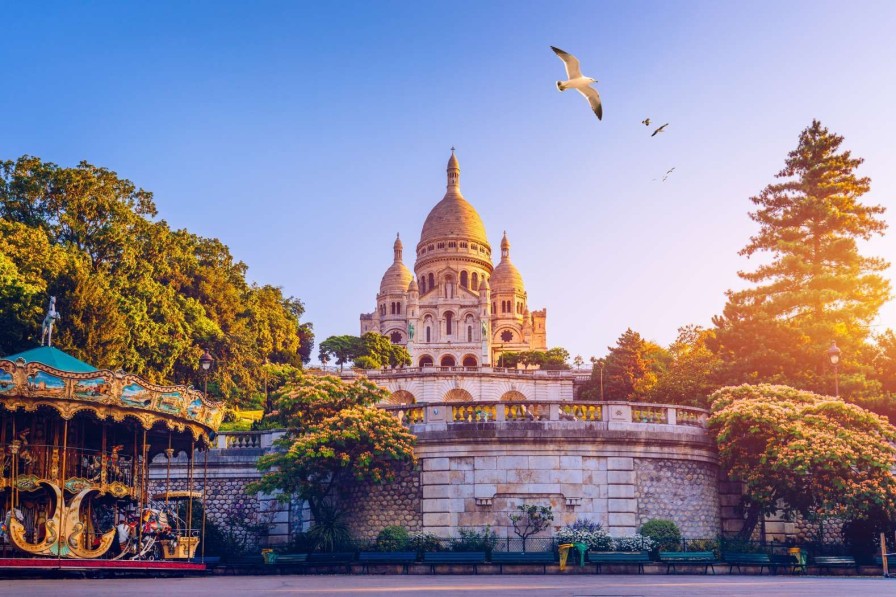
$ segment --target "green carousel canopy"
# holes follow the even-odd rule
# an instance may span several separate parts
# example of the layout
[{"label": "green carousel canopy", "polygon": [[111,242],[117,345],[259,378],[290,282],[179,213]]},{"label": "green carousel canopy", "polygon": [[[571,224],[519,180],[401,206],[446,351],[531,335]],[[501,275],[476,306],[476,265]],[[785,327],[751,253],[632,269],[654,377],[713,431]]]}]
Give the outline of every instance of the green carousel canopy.
[{"label": "green carousel canopy", "polygon": [[52,346],[42,346],[30,350],[0,358],[0,406],[9,411],[23,410],[31,412],[42,406],[52,407],[65,419],[70,419],[79,411],[90,411],[100,418],[121,421],[128,416],[135,418],[148,430],[158,423],[164,423],[170,430],[190,431],[195,439],[202,439],[208,444],[210,435],[217,431],[223,417],[223,405],[219,402],[211,401],[198,390],[185,386],[163,386],[150,383],[135,375],[120,371],[100,370]]}]

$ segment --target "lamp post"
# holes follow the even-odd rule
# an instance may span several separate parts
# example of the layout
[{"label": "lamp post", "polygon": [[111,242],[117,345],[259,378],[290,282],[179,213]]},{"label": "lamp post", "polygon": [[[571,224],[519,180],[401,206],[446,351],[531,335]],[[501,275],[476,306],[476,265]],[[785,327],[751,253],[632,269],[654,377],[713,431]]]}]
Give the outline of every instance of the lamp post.
[{"label": "lamp post", "polygon": [[601,401],[604,402],[604,384],[603,379],[605,360],[601,358],[598,362],[600,369],[600,391]]},{"label": "lamp post", "polygon": [[832,341],[831,347],[828,349],[827,354],[834,369],[835,381],[835,397],[839,397],[839,386],[838,365],[840,358],[841,350],[837,346],[835,341]]},{"label": "lamp post", "polygon": [[207,399],[207,382],[210,369],[215,359],[205,350],[203,354],[199,360],[200,365],[203,372],[204,382],[204,389],[203,393]]}]

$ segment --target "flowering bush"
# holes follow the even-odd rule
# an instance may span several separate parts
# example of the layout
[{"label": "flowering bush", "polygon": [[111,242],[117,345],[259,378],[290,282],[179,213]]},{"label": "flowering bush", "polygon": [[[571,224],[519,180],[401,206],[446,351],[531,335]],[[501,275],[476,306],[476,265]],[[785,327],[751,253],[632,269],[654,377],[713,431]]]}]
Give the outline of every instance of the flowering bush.
[{"label": "flowering bush", "polygon": [[650,538],[636,533],[634,536],[613,538],[613,551],[623,551],[627,552],[636,551],[650,551],[656,546],[656,542]]},{"label": "flowering bush", "polygon": [[426,552],[434,552],[443,550],[442,543],[438,537],[432,533],[426,532],[414,532],[409,535],[407,544],[408,548],[419,553]]},{"label": "flowering bush", "polygon": [[602,529],[600,524],[586,519],[581,519],[576,521],[573,525],[562,528],[557,533],[556,537],[560,543],[582,543],[588,545],[590,550],[599,551],[611,551],[613,542],[607,533]]}]

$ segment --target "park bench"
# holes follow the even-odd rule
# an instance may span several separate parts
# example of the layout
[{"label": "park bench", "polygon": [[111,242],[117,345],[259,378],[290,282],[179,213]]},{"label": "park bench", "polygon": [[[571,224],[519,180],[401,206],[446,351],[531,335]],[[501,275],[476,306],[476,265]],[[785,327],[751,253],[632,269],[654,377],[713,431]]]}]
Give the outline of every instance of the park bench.
[{"label": "park bench", "polygon": [[853,556],[816,556],[812,562],[820,569],[843,568],[854,568],[858,573],[858,566]]},{"label": "park bench", "polygon": [[486,555],[484,551],[477,551],[473,552],[424,552],[423,564],[430,564],[431,573],[435,574],[435,566],[440,565],[472,565],[475,575],[477,572],[477,565],[484,564]]},{"label": "park bench", "polygon": [[659,556],[660,562],[667,564],[667,574],[674,571],[677,566],[704,566],[704,574],[708,574],[708,570],[712,568],[715,575],[714,564],[717,563],[713,552],[709,551],[681,552],[676,552],[660,551]]},{"label": "park bench", "polygon": [[[893,572],[896,572],[896,555],[888,554],[887,559],[888,565],[888,569]],[[883,557],[880,555],[876,555],[873,560],[876,565],[882,567],[883,563]]]},{"label": "park bench", "polygon": [[273,561],[272,565],[276,566],[278,573],[293,571],[297,570],[304,571],[308,563],[309,557],[308,553],[287,553],[283,554],[277,554]]},{"label": "park bench", "polygon": [[317,567],[340,568],[344,566],[347,573],[351,573],[351,564],[355,559],[355,552],[318,552],[308,555],[307,565]]},{"label": "park bench", "polygon": [[553,552],[492,552],[490,560],[492,564],[499,564],[499,572],[503,574],[503,565],[516,565],[539,564],[543,566],[543,572],[546,573],[546,565],[555,563],[556,559]]},{"label": "park bench", "polygon": [[265,564],[261,554],[249,554],[247,555],[237,555],[227,556],[224,561],[223,566],[225,575],[229,571],[236,575],[238,570],[243,570],[249,573],[262,570]]},{"label": "park bench", "polygon": [[402,565],[404,574],[408,574],[408,566],[417,560],[417,553],[413,551],[399,551],[395,552],[360,552],[359,557],[359,561],[362,565],[362,571],[367,573],[370,565]]},{"label": "park bench", "polygon": [[627,552],[608,552],[590,551],[587,553],[588,561],[596,566],[595,573],[600,574],[601,565],[605,564],[620,565],[636,565],[640,575],[644,573],[644,563],[650,563],[649,551]]},{"label": "park bench", "polygon": [[763,568],[768,568],[770,573],[777,568],[778,564],[773,562],[767,553],[762,553],[723,552],[722,557],[723,562],[729,565],[729,575],[735,566],[738,568],[738,572],[741,573],[741,566],[758,566],[761,576]]},{"label": "park bench", "polygon": [[[806,573],[806,566],[800,562],[798,558],[793,555],[787,554],[771,554],[769,557],[772,565],[781,568],[789,569],[792,574],[799,572]],[[776,572],[776,568],[772,570]]]}]

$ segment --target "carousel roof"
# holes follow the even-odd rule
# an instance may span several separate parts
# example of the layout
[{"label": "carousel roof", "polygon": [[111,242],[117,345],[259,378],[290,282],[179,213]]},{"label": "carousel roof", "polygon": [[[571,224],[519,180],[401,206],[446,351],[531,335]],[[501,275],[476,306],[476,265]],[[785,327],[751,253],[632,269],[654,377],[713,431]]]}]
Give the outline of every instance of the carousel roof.
[{"label": "carousel roof", "polygon": [[0,358],[14,362],[20,359],[24,360],[26,364],[35,362],[40,363],[61,371],[74,372],[80,373],[97,371],[98,369],[52,346],[43,346]]}]

